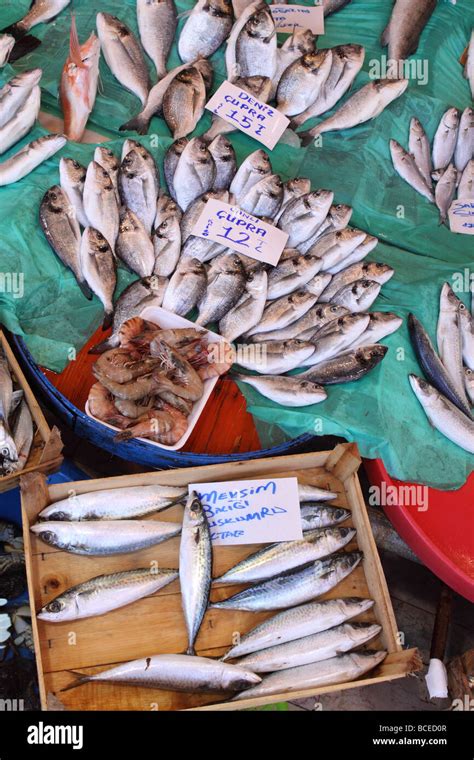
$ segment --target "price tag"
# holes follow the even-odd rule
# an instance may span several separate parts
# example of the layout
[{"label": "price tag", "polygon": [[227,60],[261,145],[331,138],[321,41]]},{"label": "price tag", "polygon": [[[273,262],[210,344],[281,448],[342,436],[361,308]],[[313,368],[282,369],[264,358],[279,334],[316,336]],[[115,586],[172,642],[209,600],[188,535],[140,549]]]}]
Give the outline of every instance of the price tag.
[{"label": "price tag", "polygon": [[289,119],[277,110],[269,105],[258,100],[247,91],[238,87],[226,80],[208,102],[206,108],[239,130],[249,135],[270,149],[273,149],[289,124]]},{"label": "price tag", "polygon": [[310,29],[313,34],[318,35],[324,33],[324,9],[322,4],[313,6],[287,5],[286,4],[280,5],[269,5],[269,7],[276,27],[279,32],[292,32],[295,27],[299,29]]},{"label": "price tag", "polygon": [[276,266],[288,239],[288,234],[277,228],[264,222],[239,208],[215,199],[209,199],[192,231],[193,235],[211,240],[225,245],[235,251],[246,255],[263,262]]},{"label": "price tag", "polygon": [[456,199],[452,204],[448,212],[451,232],[474,235],[474,199]]}]

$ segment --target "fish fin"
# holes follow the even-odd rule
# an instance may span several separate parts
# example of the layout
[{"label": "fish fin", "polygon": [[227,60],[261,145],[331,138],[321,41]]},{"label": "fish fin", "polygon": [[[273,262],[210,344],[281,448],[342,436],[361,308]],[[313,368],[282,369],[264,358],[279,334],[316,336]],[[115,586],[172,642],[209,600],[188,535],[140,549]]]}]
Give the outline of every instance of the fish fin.
[{"label": "fish fin", "polygon": [[70,52],[69,54],[72,61],[80,68],[86,68],[86,67],[82,59],[81,48],[78,36],[75,15],[71,13],[70,43]]},{"label": "fish fin", "polygon": [[195,656],[196,654],[194,644],[190,644],[187,649],[185,653],[187,655],[191,656]]},{"label": "fish fin", "polygon": [[84,281],[80,282],[78,280],[78,284],[83,294],[89,301],[92,300],[92,292],[88,284]]},{"label": "fish fin", "polygon": [[386,47],[389,43],[390,33],[390,20],[389,22],[382,33],[380,42],[382,47]]},{"label": "fish fin", "polygon": [[41,44],[42,41],[32,35],[26,35],[16,42],[10,54],[8,61],[9,63],[13,63],[34,50]]},{"label": "fish fin", "polygon": [[307,147],[313,140],[315,136],[312,134],[312,130],[310,130],[305,132],[297,133],[297,136],[301,139],[301,143],[302,147]]},{"label": "fish fin", "polygon": [[177,19],[186,18],[191,15],[193,9],[189,9],[180,13],[177,15]]},{"label": "fish fin", "polygon": [[120,131],[135,131],[141,135],[146,135],[148,132],[149,124],[150,122],[142,117],[140,113],[138,115],[122,125],[119,128]]},{"label": "fish fin", "polygon": [[61,689],[60,688],[60,692],[64,692],[81,685],[91,680],[91,675],[86,675],[77,671],[71,670],[66,671],[77,678],[77,679],[66,686]]},{"label": "fish fin", "polygon": [[112,324],[113,316],[113,312],[109,312],[111,313],[105,313],[102,325],[102,330],[104,331],[110,328]]}]

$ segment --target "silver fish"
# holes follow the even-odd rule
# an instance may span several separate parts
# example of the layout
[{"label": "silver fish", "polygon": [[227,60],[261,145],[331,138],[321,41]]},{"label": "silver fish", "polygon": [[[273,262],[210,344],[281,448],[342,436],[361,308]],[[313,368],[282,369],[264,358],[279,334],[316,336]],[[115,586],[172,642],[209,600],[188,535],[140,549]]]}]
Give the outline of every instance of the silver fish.
[{"label": "silver fish", "polygon": [[282,340],[294,337],[298,337],[304,340],[313,335],[316,329],[333,320],[349,312],[346,308],[330,304],[324,304],[316,303],[300,318],[292,322],[286,327],[265,333],[256,333],[251,336],[252,341],[259,342],[270,340]]},{"label": "silver fish", "polygon": [[289,234],[287,246],[298,248],[300,244],[307,240],[318,228],[326,217],[331,206],[334,196],[332,191],[320,189],[301,196],[289,202],[279,220],[278,227]]},{"label": "silver fish", "polygon": [[0,164],[0,186],[11,184],[18,181],[30,173],[38,166],[52,156],[66,144],[67,140],[63,135],[49,134],[29,143],[6,161]]},{"label": "silver fish", "polygon": [[230,192],[234,194],[238,204],[255,184],[267,176],[270,176],[272,172],[270,159],[267,153],[260,148],[248,156],[241,164],[230,186]]},{"label": "silver fish", "polygon": [[303,532],[312,531],[324,528],[331,528],[348,519],[351,515],[351,511],[338,507],[331,507],[324,503],[312,502],[306,502],[301,508],[301,519]]},{"label": "silver fish", "polygon": [[456,193],[457,181],[457,171],[454,164],[450,164],[444,172],[436,186],[435,195],[435,201],[440,213],[440,224],[447,223],[448,217],[448,212]]},{"label": "silver fish", "polygon": [[[233,84],[252,95],[257,99],[265,103],[269,101],[272,81],[267,77],[255,76],[249,77],[239,77],[233,81]],[[234,126],[215,114],[213,113],[211,127],[204,133],[203,137],[208,140],[213,140],[216,136],[236,131]]]},{"label": "silver fish", "polygon": [[432,190],[432,179],[431,175],[433,170],[431,156],[430,142],[420,122],[417,118],[412,118],[410,123],[409,140],[409,152],[413,157],[417,168],[424,180],[428,188]]},{"label": "silver fish", "polygon": [[426,414],[432,426],[457,445],[470,453],[474,453],[474,422],[431,385],[423,379],[411,374],[409,378],[411,386]]},{"label": "silver fish", "polygon": [[163,116],[172,134],[174,140],[184,137],[194,131],[203,114],[206,101],[206,89],[203,77],[196,67],[191,66],[176,75],[166,91],[163,101]]},{"label": "silver fish", "polygon": [[272,174],[265,177],[251,187],[242,198],[239,203],[240,207],[245,211],[256,216],[272,218],[277,212],[281,205],[283,194],[283,184],[279,175]]},{"label": "silver fish", "polygon": [[366,235],[364,239],[347,257],[343,258],[327,270],[330,274],[334,275],[350,266],[363,260],[378,244],[378,238],[368,235]]},{"label": "silver fish", "polygon": [[116,253],[129,268],[132,271],[137,273],[141,278],[149,276],[153,273],[155,262],[155,253],[153,243],[150,239],[145,228],[139,218],[130,210],[126,208],[120,214],[119,234],[117,238],[116,247]]},{"label": "silver fish", "polygon": [[166,219],[176,216],[181,223],[182,213],[175,201],[163,191],[160,191],[157,201],[156,215],[154,222],[154,228],[157,229]]},{"label": "silver fish", "polygon": [[31,28],[40,23],[46,23],[52,20],[65,8],[69,5],[70,0],[33,0],[30,8],[26,15],[20,20],[4,31],[8,31],[17,39],[26,34]]},{"label": "silver fish", "polygon": [[37,615],[38,619],[52,623],[76,620],[105,614],[113,610],[120,608],[157,592],[178,578],[178,571],[164,568],[154,569],[149,567],[134,569],[97,576],[66,590],[43,606]]},{"label": "silver fish", "polygon": [[256,325],[261,319],[265,305],[267,294],[267,272],[262,268],[258,268],[248,274],[246,280],[245,289],[239,300],[223,317],[219,323],[219,334],[230,342],[234,341],[241,335]]},{"label": "silver fish", "polygon": [[163,299],[163,308],[183,317],[190,312],[204,296],[206,288],[207,280],[206,271],[203,265],[199,260],[191,258],[186,258],[179,262],[174,273],[171,277]]},{"label": "silver fish", "polygon": [[322,362],[300,374],[298,377],[323,386],[355,381],[363,377],[382,361],[388,349],[386,346],[376,344],[366,346],[355,349],[350,348],[342,354]]},{"label": "silver fish", "polygon": [[85,297],[91,299],[92,295],[84,277],[81,266],[80,253],[81,234],[74,208],[64,192],[59,186],[55,185],[46,191],[41,203],[39,215],[42,228],[51,247],[63,264],[72,271]]},{"label": "silver fish", "polygon": [[150,234],[156,214],[156,206],[159,189],[159,177],[153,156],[141,144],[131,141],[131,148],[122,159],[119,177],[119,186],[120,194],[123,204],[133,211],[140,220],[148,234]]},{"label": "silver fish", "polygon": [[202,212],[207,202],[210,198],[215,198],[227,203],[232,203],[234,199],[228,191],[220,191],[216,192],[210,191],[200,196],[194,201],[189,206],[185,213],[183,213],[181,221],[181,231],[182,243],[184,244],[191,235],[192,231]]},{"label": "silver fish", "polygon": [[242,14],[234,26],[228,39],[226,53],[226,62],[228,78],[232,81],[237,75],[244,77],[260,75],[272,78],[275,72],[277,64],[277,38],[275,26],[271,12],[264,2],[256,2],[249,6]]},{"label": "silver fish", "polygon": [[241,374],[236,374],[236,379],[254,387],[260,394],[281,405],[291,407],[298,407],[309,406],[323,401],[327,398],[327,394],[321,386],[295,376],[288,377],[271,375],[249,376]]},{"label": "silver fish", "polygon": [[41,97],[41,91],[39,85],[35,85],[31,90],[16,112],[0,129],[0,154],[2,154],[24,137],[32,128],[39,114]]},{"label": "silver fish", "polygon": [[237,170],[237,163],[235,151],[230,141],[224,135],[220,134],[213,139],[209,146],[209,151],[213,157],[216,169],[216,174],[212,190],[215,192],[228,190]]},{"label": "silver fish", "polygon": [[465,393],[462,359],[463,337],[461,323],[461,311],[466,311],[466,307],[455,295],[449,283],[445,283],[440,293],[440,308],[437,329],[437,342],[439,355],[453,383],[459,397],[467,406],[467,399]]},{"label": "silver fish", "polygon": [[293,338],[283,341],[272,341],[259,343],[257,348],[256,344],[250,344],[246,350],[245,346],[239,345],[237,358],[238,364],[248,370],[255,371],[261,374],[279,375],[289,371],[299,366],[314,353],[314,344]]},{"label": "silver fish", "polygon": [[16,41],[12,35],[6,34],[0,34],[0,69],[8,63],[9,58]]},{"label": "silver fish", "polygon": [[464,71],[464,76],[468,81],[470,86],[472,99],[474,99],[474,29],[471,33],[470,41],[468,47],[468,49]]},{"label": "silver fish", "polygon": [[87,169],[83,193],[83,200],[84,210],[90,226],[100,231],[108,242],[112,251],[115,251],[115,245],[119,229],[119,209],[112,180],[107,171],[96,162],[92,160]]},{"label": "silver fish", "polygon": [[292,63],[305,54],[315,52],[315,38],[310,29],[297,29],[295,26],[292,33],[277,50],[276,68],[273,75],[271,86],[271,100],[275,97],[280,80],[283,74]]},{"label": "silver fish", "polygon": [[13,437],[10,433],[4,419],[0,416],[0,470],[3,475],[11,474],[17,471],[19,466],[18,454]]},{"label": "silver fish", "polygon": [[390,142],[390,151],[393,165],[398,174],[412,187],[420,194],[426,198],[431,202],[435,202],[432,187],[431,177],[428,185],[418,166],[415,158],[412,154],[407,152],[398,142],[392,139]]},{"label": "silver fish", "polygon": [[173,179],[173,184],[177,202],[182,210],[186,211],[190,204],[200,196],[212,189],[215,180],[216,170],[214,160],[205,141],[201,138],[195,137],[190,140],[184,149],[177,164]]},{"label": "silver fish", "polygon": [[464,368],[465,376],[465,381],[466,393],[472,406],[474,406],[474,371],[466,367]]},{"label": "silver fish", "polygon": [[107,64],[115,78],[127,89],[137,96],[143,105],[146,103],[150,88],[149,73],[139,43],[129,28],[119,18],[107,13],[99,12],[96,19],[97,29],[102,51]]},{"label": "silver fish", "polygon": [[287,295],[273,301],[266,307],[263,313],[261,321],[255,327],[248,331],[247,336],[252,336],[253,334],[269,332],[283,328],[295,321],[305,314],[316,302],[316,297],[311,294],[301,290],[299,290]]},{"label": "silver fish", "polygon": [[183,137],[171,143],[173,144],[168,149],[165,154],[163,165],[164,174],[167,186],[171,197],[176,203],[176,196],[173,181],[176,168],[183,152],[189,141],[187,137]]},{"label": "silver fish", "polygon": [[154,232],[152,237],[155,254],[155,261],[153,273],[164,277],[168,277],[174,272],[180,256],[181,244],[180,220],[178,214],[167,218]]},{"label": "silver fish", "polygon": [[470,160],[464,169],[458,188],[458,198],[474,198],[474,159]]},{"label": "silver fish", "polygon": [[195,654],[194,646],[208,603],[211,584],[212,562],[212,545],[207,517],[200,501],[195,492],[191,492],[189,496],[184,509],[182,534],[180,546],[179,571],[182,604],[188,635],[188,644],[187,655]]},{"label": "silver fish", "polygon": [[91,556],[108,556],[133,552],[153,546],[177,535],[181,532],[181,524],[177,523],[151,520],[147,521],[129,520],[105,520],[103,521],[48,521],[36,523],[30,527],[31,531],[45,543],[57,549],[72,553]]},{"label": "silver fish", "polygon": [[322,293],[325,289],[330,281],[331,277],[330,273],[321,273],[312,277],[304,286],[304,290],[305,290],[315,296],[319,300]]},{"label": "silver fish", "polygon": [[465,366],[474,371],[474,318],[464,304],[458,299],[458,304],[462,343],[462,357]]},{"label": "silver fish", "polygon": [[373,669],[383,661],[386,656],[387,651],[378,651],[364,650],[364,651],[345,654],[319,662],[290,668],[267,675],[258,686],[252,687],[234,697],[232,701],[236,701],[247,698],[253,698],[308,689],[318,689],[333,684],[339,684],[354,680]]},{"label": "silver fish", "polygon": [[99,298],[103,305],[105,314],[103,326],[106,330],[111,324],[114,310],[113,301],[113,295],[116,285],[116,274],[115,257],[107,241],[100,231],[87,227],[84,231],[82,236],[80,252],[81,267],[85,280],[94,294]]},{"label": "silver fish", "polygon": [[372,280],[381,284],[385,284],[394,275],[394,269],[385,264],[376,262],[364,263],[359,262],[343,270],[339,273],[333,276],[329,284],[320,297],[320,301],[325,302],[330,302],[332,298],[343,286],[356,281],[362,278]]},{"label": "silver fish", "polygon": [[356,551],[347,553],[343,552],[332,555],[328,558],[316,561],[304,568],[293,571],[256,584],[224,600],[212,603],[210,607],[214,609],[234,609],[245,610],[254,612],[285,608],[298,605],[329,591],[352,572],[362,559],[362,552]]},{"label": "silver fish", "polygon": [[14,442],[18,457],[18,461],[12,468],[16,472],[21,471],[26,466],[34,439],[34,426],[32,416],[27,403],[23,397],[19,408],[15,415],[12,432]]},{"label": "silver fish", "polygon": [[230,0],[197,0],[181,31],[178,42],[178,51],[182,62],[192,62],[199,58],[209,58],[227,38],[232,28],[233,22],[233,8]]},{"label": "silver fish", "polygon": [[0,346],[0,414],[8,429],[8,421],[12,412],[13,394],[13,382],[7,357],[2,346]]},{"label": "silver fish", "polygon": [[365,314],[355,314],[351,313],[340,318],[320,329],[312,340],[315,345],[315,352],[304,362],[304,366],[312,366],[326,360],[336,356],[346,349],[366,330],[369,323],[369,315]]},{"label": "silver fish", "polygon": [[239,300],[245,288],[246,279],[243,267],[237,254],[232,252],[222,254],[213,261],[208,272],[208,283],[206,293],[198,303],[199,313],[196,324],[205,325],[211,322],[219,321]]},{"label": "silver fish", "polygon": [[94,152],[94,159],[102,168],[106,170],[109,175],[113,185],[118,205],[121,206],[121,200],[118,185],[118,179],[120,168],[120,162],[117,156],[109,149],[103,146],[98,146]]},{"label": "silver fish", "polygon": [[459,128],[460,116],[460,112],[455,108],[449,108],[443,115],[440,122],[434,137],[432,153],[433,165],[433,170],[446,169],[451,162],[455,151]]},{"label": "silver fish", "polygon": [[283,196],[280,208],[278,212],[274,217],[274,223],[278,224],[279,219],[290,202],[296,199],[311,192],[311,182],[308,178],[298,177],[286,181],[283,185]]},{"label": "silver fish", "polygon": [[392,312],[371,312],[369,315],[369,323],[367,328],[362,335],[351,344],[351,350],[361,347],[374,345],[380,340],[398,330],[404,320]]},{"label": "silver fish", "polygon": [[32,91],[39,83],[43,73],[41,68],[36,68],[18,74],[8,81],[0,90],[0,128],[5,126],[15,115],[20,109]]},{"label": "silver fish", "polygon": [[70,202],[73,206],[75,210],[77,219],[81,226],[88,227],[89,223],[84,209],[83,198],[84,185],[87,171],[85,167],[73,159],[62,157],[59,164],[60,184],[62,189],[66,194]]},{"label": "silver fish", "polygon": [[162,79],[166,74],[166,63],[174,38],[177,26],[177,12],[174,0],[137,0],[137,19],[141,42],[145,51],[155,66],[157,80]]},{"label": "silver fish", "polygon": [[353,211],[353,209],[345,204],[337,204],[330,206],[326,217],[323,222],[319,225],[307,240],[299,244],[298,248],[302,253],[306,253],[322,237],[331,232],[343,231],[349,224]]},{"label": "silver fish", "polygon": [[303,112],[317,99],[327,80],[332,66],[332,52],[330,48],[306,54],[292,63],[284,72],[279,82],[276,99],[278,109],[287,116],[294,116]]},{"label": "silver fish", "polygon": [[363,312],[368,310],[380,293],[381,287],[379,283],[366,279],[360,279],[345,286],[332,297],[332,302],[346,307],[353,313]]},{"label": "silver fish", "polygon": [[468,106],[463,112],[460,119],[459,127],[454,156],[454,161],[457,171],[463,172],[469,161],[473,159],[474,155],[474,109]]},{"label": "silver fish", "polygon": [[334,231],[322,236],[308,251],[306,255],[311,255],[320,258],[321,264],[321,271],[331,271],[333,267],[345,262],[348,258],[358,247],[365,239],[366,233],[360,230],[348,227],[342,230]]},{"label": "silver fish", "polygon": [[[417,51],[421,34],[436,6],[436,0],[420,0],[415,4],[407,0],[396,0],[389,22],[382,36],[382,46],[388,45],[388,59],[396,64],[406,59]],[[399,66],[395,66],[395,76]]]}]

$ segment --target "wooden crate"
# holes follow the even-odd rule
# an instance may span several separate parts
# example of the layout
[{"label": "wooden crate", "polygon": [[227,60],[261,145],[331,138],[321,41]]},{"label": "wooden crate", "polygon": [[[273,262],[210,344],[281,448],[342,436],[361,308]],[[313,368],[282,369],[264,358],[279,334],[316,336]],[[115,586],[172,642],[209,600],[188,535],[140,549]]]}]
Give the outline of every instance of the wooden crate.
[{"label": "wooden crate", "polygon": [[0,477],[0,493],[18,487],[21,475],[33,472],[41,472],[47,474],[57,471],[61,466],[63,459],[61,453],[63,446],[59,430],[55,427],[50,429],[37,401],[15,357],[3,332],[0,329],[0,342],[4,351],[10,367],[10,371],[22,389],[36,428],[32,446],[25,468],[21,471]]},{"label": "wooden crate", "polygon": [[[333,503],[352,510],[351,522],[357,529],[357,540],[348,545],[348,550],[359,547],[364,553],[364,560],[353,573],[322,599],[349,596],[371,597],[375,602],[374,608],[359,619],[380,622],[383,631],[372,646],[388,650],[388,656],[377,669],[358,681],[319,689],[318,694],[400,678],[421,667],[416,649],[402,651],[397,636],[397,626],[356,473],[361,462],[355,444],[342,444],[331,451],[126,476],[47,486],[43,475],[30,474],[23,477],[21,485],[27,571],[30,597],[36,610],[69,587],[99,574],[145,566],[154,559],[163,567],[178,567],[179,536],[144,551],[120,556],[93,558],[64,553],[44,544],[28,528],[47,504],[75,493],[142,484],[186,485],[195,482],[296,475],[300,481],[337,491],[339,496]],[[71,670],[92,673],[121,662],[153,654],[183,652],[186,648],[186,636],[178,582],[174,582],[153,596],[102,616],[77,621],[52,624],[32,617],[42,705],[47,710],[49,693],[55,694],[68,710],[241,709],[283,700],[313,696],[315,689],[244,700],[232,703],[218,695],[183,694],[159,690],[91,683],[63,693],[59,691],[72,680]],[[275,612],[257,613],[214,609],[207,612],[196,643],[197,654],[218,657],[230,646],[233,632],[244,633]],[[219,575],[259,547],[251,546],[215,547],[213,575]],[[175,506],[159,514],[159,520],[181,520],[182,506]],[[243,586],[229,586],[212,589],[212,599],[224,598]]]}]

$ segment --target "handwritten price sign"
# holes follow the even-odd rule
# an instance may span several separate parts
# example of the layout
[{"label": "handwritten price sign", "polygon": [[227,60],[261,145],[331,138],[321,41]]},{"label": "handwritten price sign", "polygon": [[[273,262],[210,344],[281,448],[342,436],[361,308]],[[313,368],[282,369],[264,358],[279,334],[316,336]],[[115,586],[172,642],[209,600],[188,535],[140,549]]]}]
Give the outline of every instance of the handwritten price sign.
[{"label": "handwritten price sign", "polygon": [[313,34],[324,34],[324,10],[322,4],[316,5],[313,7],[308,6],[288,5],[271,5],[269,6],[275,25],[279,32],[292,32],[295,27],[299,29],[310,29]]},{"label": "handwritten price sign", "polygon": [[449,214],[450,228],[452,232],[473,235],[474,233],[474,199],[459,199],[454,201],[449,210]]},{"label": "handwritten price sign", "polygon": [[225,80],[207,104],[206,108],[239,130],[251,136],[270,149],[274,148],[289,123],[289,119],[274,108],[258,100],[248,92]]},{"label": "handwritten price sign", "polygon": [[214,199],[209,199],[192,231],[193,235],[211,240],[225,245],[233,250],[274,266],[277,264],[288,239],[288,234],[264,222],[239,208]]}]

